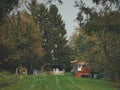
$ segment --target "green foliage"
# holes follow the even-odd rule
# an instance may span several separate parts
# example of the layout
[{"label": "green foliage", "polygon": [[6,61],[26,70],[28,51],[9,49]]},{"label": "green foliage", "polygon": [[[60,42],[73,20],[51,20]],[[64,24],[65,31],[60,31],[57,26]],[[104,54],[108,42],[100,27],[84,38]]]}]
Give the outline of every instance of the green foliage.
[{"label": "green foliage", "polygon": [[111,4],[116,4],[116,5],[119,9],[120,5],[119,7],[120,3],[120,1],[118,0],[93,0],[93,3],[96,3],[97,5],[102,3],[103,7],[106,3],[107,2],[109,1]]},{"label": "green foliage", "polygon": [[[105,5],[103,5],[103,10],[99,9],[99,11],[95,10],[97,9],[93,7],[92,8],[85,6],[84,3],[79,5],[80,11],[79,11],[77,19],[79,23],[80,29],[82,28],[85,32],[85,34],[81,36],[81,30],[79,31],[79,35],[76,40],[78,42],[76,43],[75,41],[75,44],[78,50],[80,49],[80,50],[84,52],[78,52],[78,54],[85,58],[84,59],[89,61],[92,65],[91,65],[94,69],[96,71],[102,74],[103,74],[103,76],[108,78],[113,81],[115,81],[118,83],[120,79],[120,71],[119,67],[120,65],[119,61],[120,62],[119,58],[120,58],[118,54],[120,53],[119,47],[120,45],[120,41],[119,37],[120,31],[120,18],[119,14],[120,14],[119,10],[117,7],[114,11],[109,5],[107,6],[106,1],[108,0],[93,0],[96,1],[105,1]],[[116,6],[117,3],[115,3],[109,2],[111,3],[110,5],[113,4],[113,6]],[[86,15],[86,17],[82,16],[85,15]],[[88,49],[83,49],[86,48]]]},{"label": "green foliage", "polygon": [[64,3],[63,2],[62,0],[45,0],[46,5],[47,4],[51,4],[52,2],[56,2],[60,4]]},{"label": "green foliage", "polygon": [[13,75],[9,72],[5,71],[1,72],[0,73],[0,81],[9,80],[11,75]]},{"label": "green foliage", "polygon": [[1,0],[0,3],[0,16],[1,20],[0,21],[0,25],[1,25],[3,20],[8,13],[16,6],[17,6],[18,2],[18,0],[10,0],[12,1],[6,0]]},{"label": "green foliage", "polygon": [[[12,85],[16,83],[20,80],[26,77],[24,76],[19,75],[21,76],[18,75],[14,75],[11,73],[7,71],[3,71],[1,72],[0,73],[0,89],[7,87],[10,87],[8,86]],[[11,88],[9,88],[9,89],[10,89]]]},{"label": "green foliage", "polygon": [[[33,18],[25,12],[22,13],[18,13],[17,15],[13,16],[9,16],[7,21],[6,22],[6,23],[1,26],[2,28],[0,32],[1,32],[1,36],[0,41],[1,39],[1,46],[2,44],[4,48],[1,49],[3,54],[0,55],[2,55],[1,60],[3,61],[7,60],[6,62],[2,63],[2,69],[4,69],[6,63],[7,67],[12,64],[11,69],[16,67],[18,66],[16,65],[23,64],[29,68],[33,69],[33,66],[37,66],[34,64],[38,63],[39,63],[40,59],[37,58],[41,58],[44,54],[44,51],[42,47],[41,46],[41,35],[39,27],[36,25]],[[31,64],[32,62],[33,64],[33,65]],[[34,63],[33,62],[34,60]]]},{"label": "green foliage", "polygon": [[21,13],[20,16],[21,16],[20,19],[20,24],[18,24],[18,27],[20,31],[17,31],[16,34],[18,33],[18,37],[15,39],[16,45],[16,47],[15,47],[19,54],[21,58],[20,59],[20,63],[21,63],[27,66],[30,71],[32,71],[33,68],[37,67],[36,63],[39,63],[40,60],[37,59],[40,58],[44,55],[44,51],[42,47],[41,46],[41,33],[39,27],[35,24],[34,20],[31,16],[26,13]]},{"label": "green foliage", "polygon": [[7,58],[9,55],[14,53],[12,50],[12,48],[5,46],[4,45],[0,43],[0,63],[2,64],[7,61]]},{"label": "green foliage", "polygon": [[[7,47],[2,49],[2,52],[3,51],[0,57],[1,59],[0,64],[2,64],[2,69],[4,68],[5,70],[5,65],[7,65],[7,67],[12,64],[13,67],[10,68],[15,68],[17,65],[22,64],[26,66],[27,66],[29,71],[31,70],[31,72],[33,68],[37,68],[39,65],[39,63],[43,63],[42,58],[45,54],[45,53],[44,49],[49,53],[46,53],[48,59],[46,60],[52,59],[51,56],[51,51],[55,45],[53,44],[55,41],[52,33],[52,35],[50,35],[52,28],[56,28],[54,27],[53,26],[54,21],[51,21],[52,25],[51,27],[50,23],[47,28],[45,22],[47,23],[46,19],[50,16],[48,9],[42,4],[35,4],[37,3],[36,0],[32,0],[31,3],[33,4],[29,5],[29,9],[31,12],[31,14],[27,14],[29,13],[24,11],[22,12],[23,13],[19,12],[15,15],[8,15],[8,17],[6,17],[6,21],[2,24],[0,32],[1,37],[0,40],[1,41],[0,44],[4,46],[3,47]],[[43,44],[46,39],[46,35],[48,40],[49,38],[50,40],[49,44],[46,44],[46,47],[43,49],[41,45],[43,45]],[[56,10],[56,16],[58,13],[57,8],[55,5],[52,7],[51,8]],[[59,18],[58,22],[64,23],[62,22],[61,20],[61,16],[59,14]],[[64,30],[64,24],[63,25],[63,27],[59,28],[62,30],[62,29]],[[45,31],[45,34],[42,33]],[[48,47],[51,45],[51,48]],[[58,35],[56,32],[56,36]],[[6,62],[2,62],[5,61],[6,59]],[[33,6],[37,5],[36,6],[36,7]],[[8,14],[10,12],[9,10]],[[12,10],[11,7],[10,9]],[[53,16],[52,18],[54,19]],[[62,43],[62,38],[61,41]],[[63,33],[62,31],[61,33]],[[58,39],[57,37],[56,39]],[[2,46],[0,47],[2,48]],[[44,29],[45,28],[47,29]],[[66,35],[66,32],[65,33]]]},{"label": "green foliage", "polygon": [[66,58],[63,57],[70,57],[66,55],[68,54],[64,55],[66,51],[66,46],[67,48],[66,43],[67,45],[66,34],[65,25],[62,19],[62,16],[58,13],[58,9],[56,5],[51,4],[49,8],[48,8],[43,4],[38,4],[34,1],[32,1],[29,5],[29,7],[28,7],[33,18],[35,19],[36,23],[37,24],[38,24],[41,30],[42,36],[42,47],[45,49],[46,53],[45,57],[44,58],[44,62],[48,63],[49,62],[60,62]]}]

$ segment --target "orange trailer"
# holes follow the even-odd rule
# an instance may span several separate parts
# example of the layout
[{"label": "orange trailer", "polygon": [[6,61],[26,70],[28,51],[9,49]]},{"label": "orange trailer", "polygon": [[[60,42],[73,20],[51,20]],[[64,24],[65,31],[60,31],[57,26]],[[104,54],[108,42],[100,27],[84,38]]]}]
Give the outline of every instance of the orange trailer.
[{"label": "orange trailer", "polygon": [[73,65],[73,70],[72,68],[73,74],[77,77],[91,77],[91,70],[90,66],[87,62],[83,61],[79,62],[81,61],[74,60],[76,61],[71,61],[71,62]]}]

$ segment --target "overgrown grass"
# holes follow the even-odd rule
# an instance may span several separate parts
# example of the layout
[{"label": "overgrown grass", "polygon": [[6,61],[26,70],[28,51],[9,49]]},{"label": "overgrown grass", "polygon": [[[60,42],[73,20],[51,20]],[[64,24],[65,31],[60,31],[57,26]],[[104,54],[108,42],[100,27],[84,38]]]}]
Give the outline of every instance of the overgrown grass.
[{"label": "overgrown grass", "polygon": [[52,75],[48,75],[34,76],[30,76],[18,78],[20,79],[14,83],[11,84],[6,87],[1,87],[0,90],[116,90],[110,83],[105,81],[93,79],[83,78],[77,78],[73,76],[71,74],[67,74],[62,76]]}]

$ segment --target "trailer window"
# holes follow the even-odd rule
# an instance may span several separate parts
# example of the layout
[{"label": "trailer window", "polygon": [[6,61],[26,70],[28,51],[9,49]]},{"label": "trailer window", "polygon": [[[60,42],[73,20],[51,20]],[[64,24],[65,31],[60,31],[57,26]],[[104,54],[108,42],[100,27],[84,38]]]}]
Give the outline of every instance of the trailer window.
[{"label": "trailer window", "polygon": [[81,68],[81,64],[78,64],[78,68]]},{"label": "trailer window", "polygon": [[82,67],[84,68],[88,68],[88,64],[83,64]]}]

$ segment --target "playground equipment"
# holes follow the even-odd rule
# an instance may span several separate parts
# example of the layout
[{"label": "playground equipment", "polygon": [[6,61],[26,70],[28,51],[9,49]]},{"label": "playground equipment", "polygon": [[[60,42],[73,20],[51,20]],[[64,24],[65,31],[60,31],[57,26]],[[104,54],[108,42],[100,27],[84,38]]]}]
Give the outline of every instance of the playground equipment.
[{"label": "playground equipment", "polygon": [[27,75],[27,68],[22,66],[23,65],[21,65],[16,68],[16,72],[17,76],[19,74],[28,76]]}]

